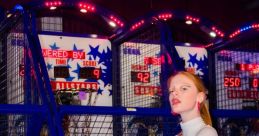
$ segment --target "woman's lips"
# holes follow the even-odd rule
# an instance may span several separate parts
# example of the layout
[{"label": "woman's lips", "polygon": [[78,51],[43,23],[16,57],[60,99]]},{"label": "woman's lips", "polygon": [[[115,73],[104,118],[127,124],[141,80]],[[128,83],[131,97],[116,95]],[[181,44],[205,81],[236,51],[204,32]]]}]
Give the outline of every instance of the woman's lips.
[{"label": "woman's lips", "polygon": [[181,101],[178,99],[172,99],[172,104],[175,105],[180,103]]}]

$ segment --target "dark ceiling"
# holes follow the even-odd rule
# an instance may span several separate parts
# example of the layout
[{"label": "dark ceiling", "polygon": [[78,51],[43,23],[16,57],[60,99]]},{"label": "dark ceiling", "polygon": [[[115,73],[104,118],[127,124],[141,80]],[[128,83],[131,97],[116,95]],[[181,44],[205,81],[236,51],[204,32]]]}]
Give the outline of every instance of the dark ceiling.
[{"label": "dark ceiling", "polygon": [[[137,18],[145,15],[153,11],[168,9],[181,11],[193,14],[198,16],[203,17],[211,21],[224,31],[231,32],[241,26],[245,25],[245,23],[254,22],[259,22],[259,0],[90,0],[91,2],[96,4],[109,10],[117,14],[124,19],[129,23],[133,21]],[[20,4],[32,1],[34,0],[0,0],[0,7],[6,9],[10,9],[16,4]]]}]

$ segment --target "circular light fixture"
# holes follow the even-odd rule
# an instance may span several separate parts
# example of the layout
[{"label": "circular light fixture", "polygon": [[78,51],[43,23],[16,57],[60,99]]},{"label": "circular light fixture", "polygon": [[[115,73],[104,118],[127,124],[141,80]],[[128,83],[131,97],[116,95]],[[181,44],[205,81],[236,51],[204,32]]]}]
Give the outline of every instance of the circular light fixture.
[{"label": "circular light fixture", "polygon": [[116,24],[112,21],[110,21],[109,24],[111,27],[116,27]]},{"label": "circular light fixture", "polygon": [[53,6],[52,7],[51,5],[50,10],[54,10],[58,7]]},{"label": "circular light fixture", "polygon": [[187,20],[185,23],[188,25],[191,25],[192,23],[192,21],[191,20]]},{"label": "circular light fixture", "polygon": [[188,43],[184,43],[185,46],[191,46],[191,44],[187,42]]},{"label": "circular light fixture", "polygon": [[215,36],[216,38],[216,33],[212,31],[209,33],[210,36],[214,38]]},{"label": "circular light fixture", "polygon": [[90,37],[95,38],[99,37],[98,36],[97,34],[91,34]]},{"label": "circular light fixture", "polygon": [[80,9],[80,12],[85,13],[87,13],[87,10],[85,9]]}]

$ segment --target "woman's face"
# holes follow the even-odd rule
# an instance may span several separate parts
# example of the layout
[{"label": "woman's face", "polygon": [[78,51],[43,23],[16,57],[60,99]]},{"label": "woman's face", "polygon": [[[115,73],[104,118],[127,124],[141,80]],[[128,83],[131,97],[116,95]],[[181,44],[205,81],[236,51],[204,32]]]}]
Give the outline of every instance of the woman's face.
[{"label": "woman's face", "polygon": [[172,79],[169,84],[169,95],[170,105],[172,109],[173,112],[176,113],[180,114],[188,112],[193,112],[198,110],[197,106],[197,102],[199,97],[199,93],[195,85],[192,80],[191,80],[184,75],[179,74],[172,78]]}]

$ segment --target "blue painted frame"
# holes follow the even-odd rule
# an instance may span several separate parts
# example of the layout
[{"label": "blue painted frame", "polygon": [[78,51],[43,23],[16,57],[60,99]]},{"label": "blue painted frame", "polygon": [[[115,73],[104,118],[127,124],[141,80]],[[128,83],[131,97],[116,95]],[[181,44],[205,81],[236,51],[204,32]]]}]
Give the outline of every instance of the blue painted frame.
[{"label": "blue painted frame", "polygon": [[0,24],[5,18],[5,11],[1,6],[0,9]]}]

